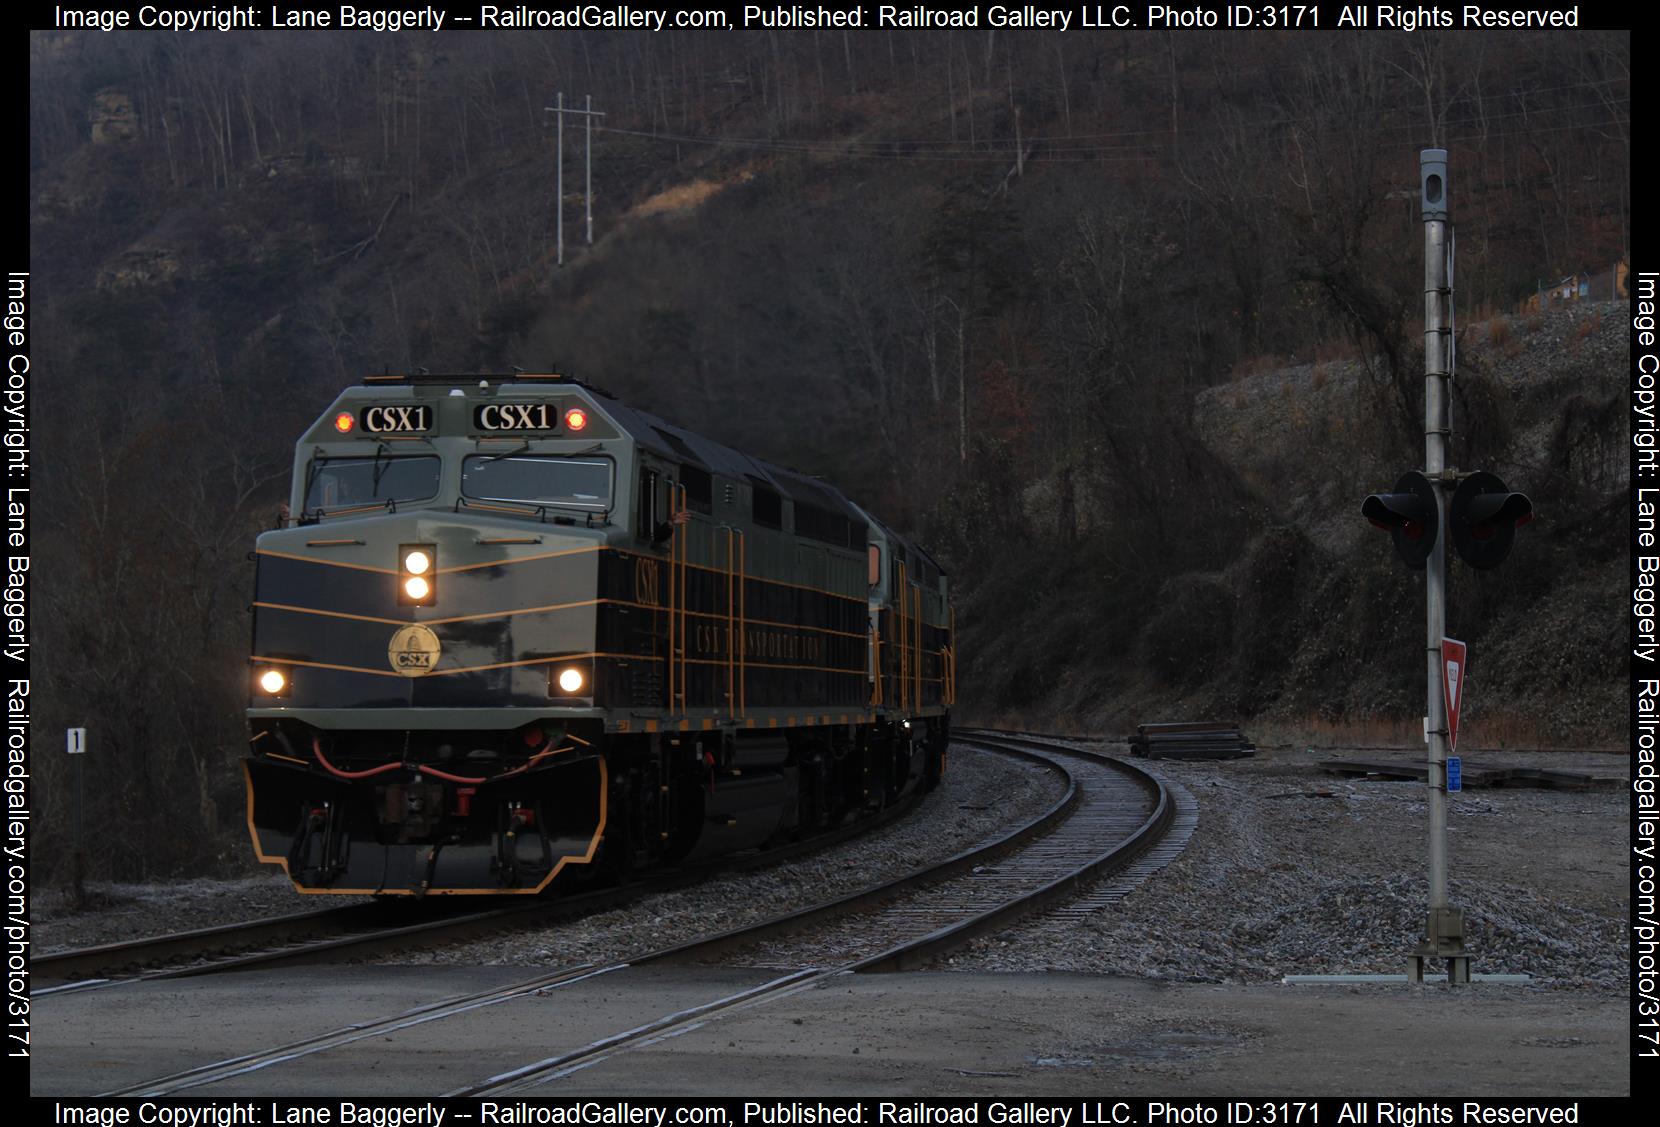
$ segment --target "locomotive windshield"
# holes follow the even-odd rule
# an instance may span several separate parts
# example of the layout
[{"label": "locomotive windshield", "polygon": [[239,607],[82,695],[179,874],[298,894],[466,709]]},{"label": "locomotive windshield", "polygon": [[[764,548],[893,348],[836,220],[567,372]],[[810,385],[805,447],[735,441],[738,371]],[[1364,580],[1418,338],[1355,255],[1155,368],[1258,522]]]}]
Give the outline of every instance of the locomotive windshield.
[{"label": "locomotive windshield", "polygon": [[435,456],[383,457],[318,458],[310,466],[305,509],[326,511],[368,505],[426,499],[435,496],[438,489],[441,460]]},{"label": "locomotive windshield", "polygon": [[567,507],[598,511],[608,510],[611,506],[613,463],[608,459],[587,459],[528,456],[472,456],[464,460],[462,490],[466,496],[477,499]]}]

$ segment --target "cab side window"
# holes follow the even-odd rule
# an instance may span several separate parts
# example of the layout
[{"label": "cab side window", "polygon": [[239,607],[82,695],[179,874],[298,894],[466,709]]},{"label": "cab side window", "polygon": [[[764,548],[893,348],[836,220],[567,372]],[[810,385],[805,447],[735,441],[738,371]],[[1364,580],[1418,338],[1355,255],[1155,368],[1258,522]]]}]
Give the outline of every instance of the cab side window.
[{"label": "cab side window", "polygon": [[635,521],[637,539],[652,540],[658,524],[664,519],[658,508],[658,490],[659,475],[656,470],[642,467],[639,476]]}]

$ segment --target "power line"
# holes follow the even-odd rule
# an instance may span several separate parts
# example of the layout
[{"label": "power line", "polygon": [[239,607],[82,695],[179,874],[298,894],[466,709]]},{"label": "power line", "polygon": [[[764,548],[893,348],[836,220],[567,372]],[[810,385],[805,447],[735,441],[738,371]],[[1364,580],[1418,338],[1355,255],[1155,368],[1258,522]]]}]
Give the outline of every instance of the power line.
[{"label": "power line", "polygon": [[591,109],[592,95],[585,95],[585,109],[566,108],[562,91],[557,94],[555,107],[544,107],[544,111],[557,114],[556,165],[556,265],[562,268],[564,259],[563,214],[563,135],[565,114],[581,115],[585,121],[586,133],[584,149],[585,181],[584,201],[587,245],[591,247],[593,240],[592,213],[592,143],[593,119],[605,113]]},{"label": "power line", "polygon": [[[918,161],[1006,162],[1017,154],[1010,138],[997,138],[972,149],[928,149],[910,152],[911,142],[871,142],[774,138],[737,138],[601,127],[604,132],[651,140],[858,159],[888,159]],[[1055,162],[1096,160],[1140,160],[1165,152],[1164,144],[1057,146],[1046,144],[1046,138],[1032,138],[1030,159]],[[1439,123],[1443,129],[1588,109],[1610,110],[1627,105],[1630,98],[1623,97],[1606,101],[1458,118]],[[1588,128],[1593,123],[1572,123],[1565,125],[1489,132],[1458,139],[1504,138]],[[1347,135],[1372,135],[1420,130],[1424,127],[1417,122],[1377,123],[1361,128],[1337,131]],[[1258,131],[1279,127],[1323,124],[1317,118],[1297,117],[1256,124],[1250,127]],[[1122,136],[1168,136],[1168,129],[1125,132]],[[1603,120],[1619,124],[1626,120],[1615,115]],[[1221,132],[1214,130],[1197,131],[1200,136]],[[1079,135],[1109,137],[1115,134]]]}]

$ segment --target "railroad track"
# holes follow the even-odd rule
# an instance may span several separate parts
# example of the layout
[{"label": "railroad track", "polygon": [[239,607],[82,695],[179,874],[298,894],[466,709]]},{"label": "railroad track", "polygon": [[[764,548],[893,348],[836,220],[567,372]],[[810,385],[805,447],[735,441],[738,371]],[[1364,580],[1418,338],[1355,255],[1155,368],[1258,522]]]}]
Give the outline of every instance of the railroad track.
[{"label": "railroad track", "polygon": [[[1160,779],[1172,802],[1172,817],[1160,839],[1128,865],[1118,869],[1077,897],[1051,909],[1051,915],[1063,918],[1085,916],[1115,904],[1147,878],[1181,855],[1198,825],[1198,803],[1190,792],[1179,783],[1162,776],[1155,767],[1138,766],[1143,772]],[[963,738],[985,737],[1022,747],[1043,749],[1056,746],[1056,740],[1022,732],[1006,732],[987,730],[967,730]]]},{"label": "railroad track", "polygon": [[899,970],[929,962],[987,932],[998,930],[1080,892],[1104,876],[1124,868],[1158,843],[1177,815],[1175,800],[1159,779],[1137,767],[1099,754],[1028,739],[1004,740],[993,734],[958,737],[955,742],[1029,756],[1064,770],[1069,778],[1065,796],[1040,818],[995,842],[894,882],[809,910],[808,919],[834,918],[833,930],[794,934],[802,917],[791,916],[634,960],[634,964],[671,959],[702,961],[729,954],[746,964],[789,971],[763,984],[656,1018],[581,1047],[496,1075],[481,1083],[446,1093],[449,1097],[524,1094],[581,1071],[627,1049],[647,1046],[722,1017],[809,990],[835,975]]},{"label": "railroad track", "polygon": [[452,997],[396,1014],[104,1093],[112,1096],[165,1095],[221,1084],[247,1083],[241,1078],[265,1068],[520,999],[528,999],[647,965],[723,963],[778,971],[764,981],[669,1013],[653,1014],[622,1030],[446,1093],[455,1097],[532,1091],[629,1049],[643,1047],[731,1014],[811,989],[835,974],[896,970],[926,962],[979,936],[1066,900],[1153,849],[1176,816],[1176,803],[1158,779],[1137,767],[1088,752],[1054,746],[1031,747],[979,735],[957,741],[1038,762],[1065,782],[1062,796],[1029,823],[940,863],[843,897],[739,929],[671,946],[624,961],[568,967],[505,986]]},{"label": "railroad track", "polygon": [[[354,941],[394,930],[418,930],[421,924],[447,921],[392,922],[389,918],[401,906],[367,903],[290,914],[35,956],[30,969],[37,980],[64,980],[58,984],[34,989],[34,997],[150,979],[182,977],[253,965],[349,947]],[[121,978],[105,977],[130,972]]]},{"label": "railroad track", "polygon": [[33,958],[30,970],[37,980],[62,982],[34,989],[33,996],[240,970],[356,958],[462,940],[510,928],[553,924],[620,907],[642,897],[689,886],[719,874],[776,865],[872,831],[905,815],[922,796],[917,794],[872,816],[814,837],[736,858],[723,858],[663,871],[619,886],[547,900],[518,901],[481,910],[462,908],[454,898],[352,904],[43,955]]}]

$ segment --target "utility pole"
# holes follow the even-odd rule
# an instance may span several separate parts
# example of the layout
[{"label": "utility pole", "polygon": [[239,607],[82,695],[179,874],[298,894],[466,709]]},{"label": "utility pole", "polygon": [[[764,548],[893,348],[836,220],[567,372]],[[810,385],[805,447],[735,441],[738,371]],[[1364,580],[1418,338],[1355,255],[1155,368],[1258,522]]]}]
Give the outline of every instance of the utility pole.
[{"label": "utility pole", "polygon": [[591,143],[593,112],[591,106],[591,95],[585,95],[584,119],[585,123],[585,210],[586,244],[591,248],[593,241],[591,198]]},{"label": "utility pole", "polygon": [[592,210],[592,174],[591,143],[593,118],[606,115],[591,108],[591,95],[586,95],[584,109],[569,108],[565,107],[563,92],[558,92],[555,105],[543,109],[557,115],[556,146],[556,264],[562,268],[564,261],[563,217],[563,125],[566,114],[581,115],[585,121],[585,206],[586,244],[592,247],[593,239]]},{"label": "utility pole", "polygon": [[564,105],[563,92],[557,94],[557,117],[556,150],[557,154],[556,193],[556,243],[557,251],[556,266],[563,268],[563,180],[562,176],[563,164],[563,135]]}]

